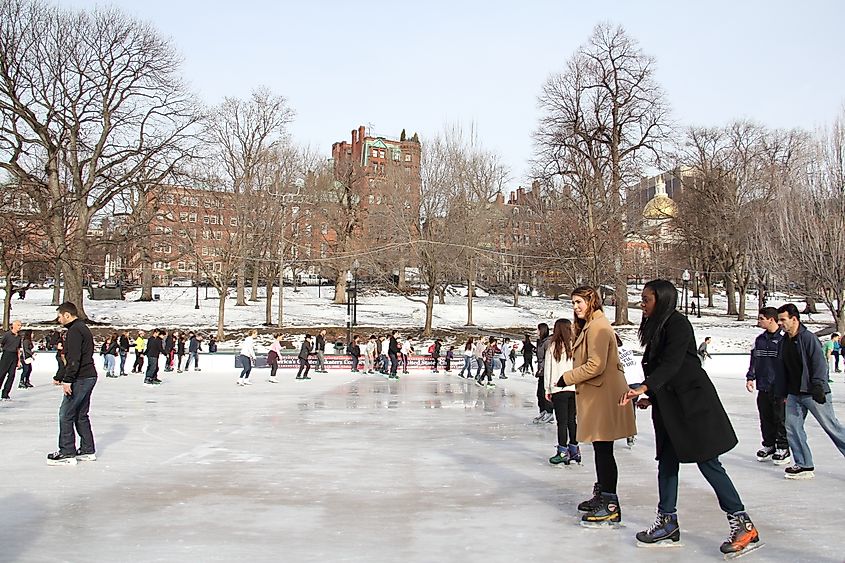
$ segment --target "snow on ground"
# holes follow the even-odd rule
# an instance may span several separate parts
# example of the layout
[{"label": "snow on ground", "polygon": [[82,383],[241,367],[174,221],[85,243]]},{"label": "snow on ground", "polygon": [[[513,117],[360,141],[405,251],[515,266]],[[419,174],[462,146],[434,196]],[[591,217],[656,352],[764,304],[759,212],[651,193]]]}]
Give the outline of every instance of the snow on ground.
[{"label": "snow on ground", "polygon": [[[199,294],[200,310],[195,309],[196,288],[180,287],[164,287],[153,290],[161,299],[151,302],[138,302],[139,290],[127,293],[124,301],[85,301],[86,313],[95,320],[117,328],[148,329],[161,326],[169,328],[208,329],[216,326],[219,301],[214,290],[201,288]],[[533,334],[539,321],[551,324],[559,317],[573,318],[569,301],[521,295],[517,307],[512,307],[512,297],[485,294],[473,300],[473,319],[476,326],[487,331],[506,329],[513,336],[526,332]],[[716,296],[713,309],[704,308],[702,319],[690,316],[700,342],[706,336],[712,336],[711,353],[746,353],[759,331],[756,327],[756,300],[749,300],[747,321],[739,322],[722,314],[726,307],[724,296]],[[332,304],[333,288],[308,286],[294,292],[292,288],[285,288],[285,327],[345,327],[347,308],[345,304]],[[376,327],[404,329],[423,327],[425,318],[425,305],[402,296],[381,291],[361,292],[357,308],[358,324],[363,327]],[[25,300],[13,299],[12,317],[22,319],[25,325],[50,322],[56,309],[50,305],[52,289],[30,289]],[[435,304],[433,314],[433,328],[466,331],[467,305],[458,288],[446,295],[445,304]],[[227,331],[261,326],[265,319],[264,289],[259,291],[259,300],[244,307],[235,307],[235,300],[230,297],[225,309],[225,324]],[[630,309],[630,319],[635,325],[619,329],[623,339],[633,349],[637,350],[636,327],[641,318],[640,310],[634,305]],[[815,323],[832,322],[829,313],[825,310],[812,318]],[[639,288],[628,288],[632,304],[639,303]],[[768,304],[777,306],[790,300],[790,296],[780,295]],[[273,302],[273,319],[277,319],[278,287]],[[606,307],[606,314],[612,319],[615,313],[614,307]],[[825,325],[809,323],[811,329],[818,330]],[[803,309],[803,301],[793,301]],[[413,299],[424,300],[424,296],[416,295]]]},{"label": "snow on ground", "polygon": [[[140,375],[100,380],[94,390],[91,413],[99,460],[70,467],[48,467],[43,456],[55,448],[59,390],[48,383],[56,364],[50,354],[38,354],[32,379],[35,389],[12,391],[13,402],[0,403],[0,433],[3,437],[5,479],[0,484],[0,559],[7,561],[244,561],[479,562],[549,561],[722,562],[719,546],[729,529],[712,491],[693,465],[681,467],[679,512],[684,548],[653,550],[635,548],[634,534],[651,524],[657,499],[653,432],[648,411],[638,411],[638,441],[631,450],[618,443],[619,491],[625,527],[614,530],[581,529],[575,505],[589,496],[595,477],[590,445],[582,445],[583,466],[554,467],[547,464],[556,444],[554,425],[532,425],[536,412],[535,379],[516,375],[485,390],[452,375],[415,372],[394,383],[380,377],[334,372],[300,383],[285,369],[278,384],[266,383],[267,370],[255,370],[251,387],[236,387],[232,356],[201,356],[202,373],[162,374],[163,386],[143,386]],[[721,356],[706,364],[740,438],[738,447],[721,457],[766,545],[742,561],[835,563],[845,558],[841,524],[845,519],[845,462],[812,417],[805,423],[817,467],[814,481],[785,481],[782,467],[755,461],[760,439],[754,396],[744,389],[745,357]],[[836,411],[845,419],[845,385],[840,374],[832,386]]]}]

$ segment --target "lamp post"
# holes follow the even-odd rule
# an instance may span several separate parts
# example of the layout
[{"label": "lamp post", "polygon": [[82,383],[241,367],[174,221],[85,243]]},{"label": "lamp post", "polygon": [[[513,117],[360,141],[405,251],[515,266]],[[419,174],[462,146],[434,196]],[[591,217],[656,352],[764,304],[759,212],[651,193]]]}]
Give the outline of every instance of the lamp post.
[{"label": "lamp post", "polygon": [[198,261],[197,259],[195,266],[194,278],[195,294],[195,310],[198,310],[200,308],[199,303],[199,287],[197,278],[198,270]]},{"label": "lamp post", "polygon": [[696,287],[696,300],[697,298],[696,317],[701,319],[701,306],[700,302],[701,298],[700,283],[700,273],[695,271]]},{"label": "lamp post", "polygon": [[346,278],[347,308],[346,318],[347,336],[347,346],[351,341],[351,333],[352,319],[351,310],[352,304],[350,287],[353,279],[352,273],[349,269],[346,273]]},{"label": "lamp post", "polygon": [[684,314],[688,316],[688,284],[690,279],[690,275],[689,270],[685,269],[682,275],[683,286],[684,300]]},{"label": "lamp post", "polygon": [[352,296],[353,300],[352,305],[352,327],[357,326],[357,308],[358,288],[358,284],[357,271],[360,266],[359,262],[356,258],[352,263],[353,279],[353,291]]}]

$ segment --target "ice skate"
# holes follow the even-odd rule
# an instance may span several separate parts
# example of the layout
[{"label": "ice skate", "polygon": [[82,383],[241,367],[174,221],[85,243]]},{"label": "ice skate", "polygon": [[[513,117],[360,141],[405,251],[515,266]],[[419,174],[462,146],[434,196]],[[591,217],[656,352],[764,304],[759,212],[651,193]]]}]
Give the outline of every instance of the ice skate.
[{"label": "ice skate", "polygon": [[622,526],[621,517],[621,508],[619,504],[617,495],[612,493],[601,493],[599,500],[598,505],[594,510],[583,515],[580,522],[581,526],[591,528],[613,528]]},{"label": "ice skate", "polygon": [[753,523],[747,513],[743,512],[736,513],[727,515],[730,527],[730,534],[727,540],[720,546],[720,550],[724,555],[725,560],[735,559],[762,547],[765,544],[759,543],[759,535]]},{"label": "ice skate", "polygon": [[655,521],[649,528],[636,534],[637,543],[637,547],[659,548],[672,547],[682,547],[683,545],[680,541],[680,530],[676,513],[670,514],[663,514],[658,511]]},{"label": "ice skate", "polygon": [[583,501],[578,505],[577,510],[583,512],[590,512],[594,510],[598,505],[600,501],[600,487],[599,483],[595,483],[593,489],[593,496],[589,499]]},{"label": "ice skate", "polygon": [[569,444],[567,447],[570,460],[577,465],[580,465],[582,460],[580,449],[578,445],[573,444]]},{"label": "ice skate", "polygon": [[77,460],[75,455],[71,454],[64,454],[59,451],[57,451],[47,455],[47,464],[52,466],[69,465],[77,465]]},{"label": "ice skate", "polygon": [[97,459],[95,452],[87,453],[83,453],[78,449],[76,456],[77,461],[96,461]]},{"label": "ice skate", "polygon": [[784,477],[791,480],[805,480],[814,478],[814,467],[803,467],[795,465],[785,469]]},{"label": "ice skate", "polygon": [[779,447],[772,456],[772,458],[774,465],[784,465],[790,462],[791,458],[789,450],[786,448],[780,449]]},{"label": "ice skate", "polygon": [[274,376],[272,376],[267,379],[267,381],[270,383],[277,383],[277,378]]},{"label": "ice skate", "polygon": [[568,466],[571,461],[569,454],[568,448],[565,446],[557,446],[557,453],[549,459],[549,463],[553,465],[558,465],[562,464]]},{"label": "ice skate", "polygon": [[772,459],[772,455],[775,453],[776,449],[774,446],[765,446],[756,452],[757,461],[762,462],[770,461]]}]

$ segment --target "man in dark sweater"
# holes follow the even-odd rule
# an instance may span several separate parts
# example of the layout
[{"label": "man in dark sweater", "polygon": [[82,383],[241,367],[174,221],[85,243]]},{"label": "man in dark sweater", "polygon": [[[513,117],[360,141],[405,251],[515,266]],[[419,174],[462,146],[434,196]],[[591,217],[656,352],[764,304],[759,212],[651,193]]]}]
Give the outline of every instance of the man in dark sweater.
[{"label": "man in dark sweater", "polygon": [[162,382],[157,378],[159,367],[159,357],[163,350],[163,345],[161,337],[161,331],[155,328],[147,342],[145,354],[147,358],[147,365],[144,384],[159,384]]},{"label": "man in dark sweater", "polygon": [[394,379],[399,379],[398,373],[398,360],[401,349],[397,337],[398,333],[395,329],[391,333],[388,343],[388,356],[390,363],[390,373],[389,378]]},{"label": "man in dark sweater", "polygon": [[841,453],[845,456],[845,428],[836,417],[832,404],[830,388],[828,384],[828,366],[825,361],[819,339],[800,322],[800,315],[796,306],[790,302],[778,308],[778,323],[787,335],[782,339],[779,354],[784,366],[782,374],[778,374],[775,383],[775,396],[786,397],[786,428],[789,445],[796,464],[785,469],[785,477],[791,479],[811,479],[814,475],[812,453],[808,445],[804,426],[805,418],[809,411],[832,440]]},{"label": "man in dark sweater", "polygon": [[309,356],[312,350],[311,336],[310,334],[306,334],[298,355],[299,369],[296,378],[298,380],[302,379],[303,380],[312,379],[307,375],[310,369]]},{"label": "man in dark sweater", "polygon": [[16,370],[20,362],[20,358],[22,341],[20,333],[22,323],[18,320],[14,320],[11,324],[10,330],[5,333],[0,338],[0,349],[2,349],[2,356],[0,356],[0,387],[2,387],[2,401],[10,401],[10,392],[13,385]]},{"label": "man in dark sweater", "polygon": [[[58,307],[58,321],[67,328],[64,346],[66,365],[54,378],[54,384],[62,386],[64,396],[59,412],[59,450],[47,455],[47,464],[52,465],[76,465],[78,461],[96,461],[94,440],[89,417],[90,397],[97,380],[97,374],[93,358],[94,350],[93,336],[84,322],[79,319],[77,307],[72,302],[65,302]],[[76,446],[76,432],[80,440],[79,450]]]},{"label": "man in dark sweater", "polygon": [[327,373],[324,356],[325,352],[326,339],[325,341],[326,330],[322,329],[318,334],[316,338],[315,347],[317,358],[317,365],[314,372],[321,373]]},{"label": "man in dark sweater", "polygon": [[778,354],[784,335],[777,324],[777,310],[773,307],[765,307],[759,310],[757,326],[765,330],[756,339],[751,354],[750,364],[746,377],[746,387],[749,392],[753,392],[756,384],[757,392],[757,404],[762,436],[762,447],[757,453],[757,459],[762,462],[772,460],[776,466],[788,463],[790,459],[785,424],[785,411],[784,398],[774,395],[774,383],[777,375],[783,371],[783,364]]}]

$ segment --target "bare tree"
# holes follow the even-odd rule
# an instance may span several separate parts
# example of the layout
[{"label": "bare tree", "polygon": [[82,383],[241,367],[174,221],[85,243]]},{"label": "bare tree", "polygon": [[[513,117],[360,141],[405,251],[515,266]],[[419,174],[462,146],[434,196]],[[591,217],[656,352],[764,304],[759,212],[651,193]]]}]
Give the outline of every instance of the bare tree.
[{"label": "bare tree", "polygon": [[[607,193],[609,206],[621,218],[625,183],[638,177],[646,156],[657,157],[668,129],[668,111],[663,94],[654,77],[654,59],[643,53],[637,44],[621,27],[602,24],[595,27],[589,40],[570,59],[564,72],[549,78],[539,99],[543,115],[537,135],[538,159],[546,173],[578,175],[588,171],[587,179],[574,180],[576,184],[592,184],[590,192]],[[628,324],[627,274],[624,261],[625,241],[624,222],[620,221],[607,225],[613,244],[607,248],[613,264],[613,280],[616,292],[615,324]],[[573,161],[581,163],[580,170],[575,170],[570,166]],[[573,152],[579,155],[574,159],[568,156]]]}]

